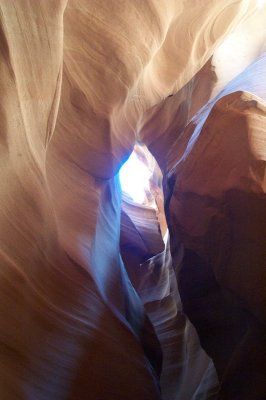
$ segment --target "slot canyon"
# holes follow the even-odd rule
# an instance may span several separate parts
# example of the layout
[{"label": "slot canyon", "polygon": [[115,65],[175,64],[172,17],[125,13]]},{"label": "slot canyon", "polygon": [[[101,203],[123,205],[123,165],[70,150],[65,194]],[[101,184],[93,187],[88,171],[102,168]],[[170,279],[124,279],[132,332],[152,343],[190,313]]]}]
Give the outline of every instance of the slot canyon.
[{"label": "slot canyon", "polygon": [[[0,146],[1,151],[0,244],[0,400],[266,400],[266,0],[0,0]],[[131,156],[147,169],[147,184],[138,201],[123,188],[121,173]],[[134,180],[139,189],[146,172],[137,175],[137,167],[133,167],[133,175],[124,178],[128,187]]]}]

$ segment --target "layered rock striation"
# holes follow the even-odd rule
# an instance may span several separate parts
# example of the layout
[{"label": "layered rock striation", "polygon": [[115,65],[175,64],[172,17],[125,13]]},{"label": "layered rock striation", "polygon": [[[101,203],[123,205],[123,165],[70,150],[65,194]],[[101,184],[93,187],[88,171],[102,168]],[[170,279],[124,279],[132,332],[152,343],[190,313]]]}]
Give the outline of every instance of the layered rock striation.
[{"label": "layered rock striation", "polygon": [[[219,59],[219,47],[229,33],[241,32],[257,18],[261,21],[265,15],[265,6],[258,10],[256,1],[158,1],[50,0],[34,1],[0,0],[0,133],[1,143],[0,247],[0,396],[5,400],[25,399],[56,400],[109,399],[208,399],[216,397],[218,385],[213,363],[218,374],[220,399],[261,399],[265,397],[265,178],[265,81],[264,26],[261,22],[256,51],[248,53],[248,62],[239,64],[234,76],[221,75],[227,59]],[[155,211],[121,207],[121,193],[117,172],[132,150],[136,140],[144,142],[157,159],[164,176],[165,209],[170,235],[170,244],[164,248]],[[138,224],[138,212],[148,222]]]}]

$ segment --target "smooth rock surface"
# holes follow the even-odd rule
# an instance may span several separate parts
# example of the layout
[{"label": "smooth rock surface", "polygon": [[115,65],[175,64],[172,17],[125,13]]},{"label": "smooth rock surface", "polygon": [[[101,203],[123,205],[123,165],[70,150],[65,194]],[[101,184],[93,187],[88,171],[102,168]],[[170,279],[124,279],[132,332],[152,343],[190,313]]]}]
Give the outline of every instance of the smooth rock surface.
[{"label": "smooth rock surface", "polygon": [[[132,150],[136,139],[142,139],[155,155],[165,175],[164,182],[173,266],[176,272],[184,311],[195,325],[202,345],[213,359],[222,383],[221,399],[263,399],[263,385],[265,306],[264,262],[265,250],[265,70],[263,57],[202,108],[213,95],[215,81],[224,82],[218,72],[215,77],[209,60],[227,35],[257,13],[257,1],[147,0],[124,1],[86,0],[0,0],[0,137],[1,159],[0,228],[0,397],[6,400],[86,400],[153,400],[162,398],[160,386],[161,356],[165,357],[162,373],[165,384],[176,398],[190,386],[189,374],[184,373],[186,366],[193,379],[193,400],[206,398],[214,381],[209,369],[210,361],[196,339],[189,342],[189,354],[197,356],[195,365],[182,351],[186,346],[186,323],[181,328],[182,344],[173,349],[173,358],[166,352],[167,340],[160,322],[155,319],[169,309],[160,306],[157,313],[147,305],[133,287],[120,255],[121,194],[116,173]],[[214,319],[215,333],[210,337],[202,331],[202,323],[213,295],[217,299],[206,318]],[[212,294],[195,308],[194,287],[206,294],[206,284]],[[234,341],[225,342],[232,331],[225,332],[228,310],[234,328]],[[247,322],[235,327],[239,308],[244,312]],[[248,60],[253,61],[261,52],[259,48]],[[175,313],[170,319],[169,335],[175,320]],[[251,370],[251,386],[241,384],[247,381]],[[220,353],[223,348],[228,349],[221,361]],[[176,301],[166,297],[168,301],[176,308]],[[194,278],[204,278],[202,285]],[[204,86],[199,76],[204,76]]]}]

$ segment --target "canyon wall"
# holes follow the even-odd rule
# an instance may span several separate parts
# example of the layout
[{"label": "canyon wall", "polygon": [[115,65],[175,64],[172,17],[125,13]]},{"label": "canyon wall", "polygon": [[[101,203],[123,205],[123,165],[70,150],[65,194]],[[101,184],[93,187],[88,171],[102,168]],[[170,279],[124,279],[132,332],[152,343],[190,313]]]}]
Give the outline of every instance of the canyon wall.
[{"label": "canyon wall", "polygon": [[[1,177],[0,216],[1,265],[0,272],[0,397],[7,400],[22,399],[94,399],[212,399],[219,392],[220,399],[262,399],[265,394],[265,251],[265,73],[264,34],[265,6],[258,10],[256,1],[148,0],[120,1],[88,0],[0,0],[0,100]],[[143,141],[158,161],[164,176],[165,210],[171,239],[165,249],[159,233],[159,224],[152,210],[140,211],[146,223],[138,224],[129,207],[121,206],[121,192],[117,172],[132,150],[136,140]],[[236,33],[246,32],[259,20],[260,34],[255,35],[256,50],[240,52],[249,54],[234,69],[235,76],[226,72],[228,50],[220,47],[226,37],[234,44],[230,54],[239,50]],[[141,271],[138,276],[133,269],[135,264]],[[143,232],[144,241],[139,240],[139,232]],[[249,48],[255,45],[250,38]]]}]

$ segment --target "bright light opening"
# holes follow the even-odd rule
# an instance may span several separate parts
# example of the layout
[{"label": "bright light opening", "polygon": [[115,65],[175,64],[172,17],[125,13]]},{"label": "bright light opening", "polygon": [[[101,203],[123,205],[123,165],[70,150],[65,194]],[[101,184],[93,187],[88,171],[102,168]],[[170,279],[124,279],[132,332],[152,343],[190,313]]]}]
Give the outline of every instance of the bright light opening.
[{"label": "bright light opening", "polygon": [[140,159],[134,150],[128,159],[121,168],[120,173],[120,181],[122,190],[135,202],[141,204],[145,204],[146,202],[147,194],[150,190],[150,179],[152,175],[152,171]]},{"label": "bright light opening", "polygon": [[257,0],[257,4],[258,8],[262,8],[265,4],[266,6],[266,0]]},{"label": "bright light opening", "polygon": [[124,164],[121,168],[119,174],[121,186],[123,193],[123,200],[125,204],[134,203],[138,206],[142,206],[154,209],[160,228],[162,236],[164,237],[167,231],[167,225],[164,210],[164,200],[162,186],[162,174],[158,164],[146,146],[142,145],[135,145],[134,149],[128,160]]}]

